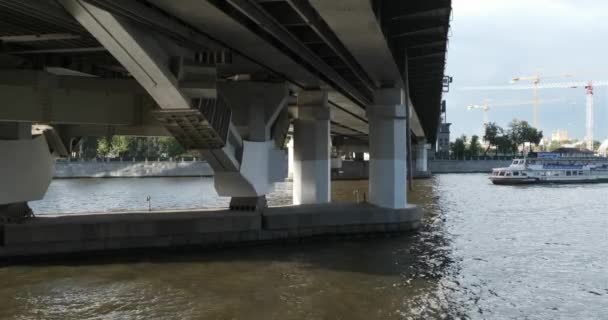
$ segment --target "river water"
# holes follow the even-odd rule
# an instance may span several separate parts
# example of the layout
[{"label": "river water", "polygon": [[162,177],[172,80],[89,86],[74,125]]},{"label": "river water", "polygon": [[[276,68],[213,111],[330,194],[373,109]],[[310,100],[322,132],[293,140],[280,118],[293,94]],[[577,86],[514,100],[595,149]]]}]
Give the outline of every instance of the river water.
[{"label": "river water", "polygon": [[[492,186],[483,174],[462,175],[452,174],[417,181],[409,200],[422,206],[426,213],[424,226],[417,234],[388,238],[269,245],[199,252],[163,252],[114,257],[93,257],[70,261],[5,266],[0,268],[0,318],[13,319],[608,319],[608,213],[605,203],[608,192],[608,184],[549,186]],[[106,211],[147,208],[146,197],[151,196],[153,208],[212,207],[226,205],[227,201],[216,196],[210,179],[178,178],[143,179],[93,179],[53,181],[46,199],[32,204],[37,214],[99,210]],[[366,192],[367,181],[343,181],[332,184],[334,199],[351,200],[356,189]],[[268,198],[271,205],[290,203],[291,183],[284,183]]]}]

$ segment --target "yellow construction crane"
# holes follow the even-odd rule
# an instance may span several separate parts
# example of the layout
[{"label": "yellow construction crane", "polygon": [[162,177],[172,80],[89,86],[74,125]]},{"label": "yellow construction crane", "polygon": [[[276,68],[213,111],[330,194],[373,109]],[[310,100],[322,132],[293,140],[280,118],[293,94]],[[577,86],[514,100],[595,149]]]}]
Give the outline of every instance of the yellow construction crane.
[{"label": "yellow construction crane", "polygon": [[538,119],[539,93],[538,95],[539,84],[541,81],[541,79],[558,78],[568,77],[572,77],[572,74],[567,74],[548,76],[542,76],[539,74],[531,76],[521,76],[512,78],[510,82],[512,84],[517,83],[521,81],[532,81],[533,85],[534,101],[533,124],[534,127],[537,128],[539,127]]},{"label": "yellow construction crane", "polygon": [[494,107],[500,107],[521,106],[534,104],[536,106],[541,103],[547,103],[560,102],[564,99],[552,99],[540,100],[536,99],[532,101],[507,102],[499,103],[493,103],[489,100],[485,99],[482,104],[473,104],[466,106],[467,110],[483,110],[483,122],[484,126],[489,123],[489,119],[488,114],[489,110]]},{"label": "yellow construction crane", "polygon": [[[608,87],[608,80],[603,80],[599,81],[595,80],[583,81],[559,82],[555,83],[540,83],[540,76],[534,76],[530,77],[522,77],[514,78],[511,82],[517,82],[521,80],[533,80],[533,86],[525,85],[495,86],[479,86],[463,88],[466,90],[526,90],[533,89],[535,97],[534,125],[537,129],[538,121],[538,106],[539,102],[538,98],[538,89],[580,88],[584,88],[586,95],[586,113],[585,136],[586,146],[589,150],[593,150],[594,132],[594,107],[593,102],[594,88],[599,87]],[[562,75],[556,77],[569,77],[572,75]]]}]

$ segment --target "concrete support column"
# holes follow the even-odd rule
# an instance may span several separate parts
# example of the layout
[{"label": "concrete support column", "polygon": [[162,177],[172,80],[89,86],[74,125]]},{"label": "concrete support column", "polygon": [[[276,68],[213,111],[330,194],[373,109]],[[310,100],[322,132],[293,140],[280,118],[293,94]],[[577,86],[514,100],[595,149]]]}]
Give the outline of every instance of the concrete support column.
[{"label": "concrete support column", "polygon": [[31,211],[27,205],[28,201],[42,199],[51,181],[53,169],[53,158],[49,150],[49,146],[43,134],[32,139],[30,123],[0,122],[0,161],[0,223],[11,221],[19,221],[31,215]]},{"label": "concrete support column", "polygon": [[427,172],[428,168],[428,155],[427,157],[428,149],[428,144],[426,144],[426,140],[422,139],[416,144],[416,170],[419,172]]},{"label": "concrete support column", "polygon": [[406,143],[405,138],[407,129],[406,112],[401,89],[383,89],[376,92],[374,104],[368,108],[370,151],[369,174],[369,201],[377,206],[395,209],[405,208],[407,203],[406,194]]},{"label": "concrete support column", "polygon": [[331,201],[330,158],[330,111],[327,100],[327,92],[321,91],[305,91],[299,93],[298,98],[297,116],[294,122],[293,181],[293,204],[327,203]]}]

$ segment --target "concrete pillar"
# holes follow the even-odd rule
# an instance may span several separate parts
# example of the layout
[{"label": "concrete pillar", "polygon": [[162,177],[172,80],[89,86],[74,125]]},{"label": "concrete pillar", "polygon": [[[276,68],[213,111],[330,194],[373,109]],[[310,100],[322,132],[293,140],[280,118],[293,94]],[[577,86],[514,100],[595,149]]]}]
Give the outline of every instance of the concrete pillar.
[{"label": "concrete pillar", "polygon": [[427,157],[429,145],[425,143],[427,141],[423,139],[418,141],[416,145],[416,171],[421,172],[427,172],[428,168],[428,157]]},{"label": "concrete pillar", "polygon": [[42,199],[51,181],[53,169],[53,158],[49,150],[49,146],[43,134],[32,139],[30,123],[0,122],[0,161],[0,223],[11,221],[18,221],[31,215],[31,211],[27,205],[28,201]]},{"label": "concrete pillar", "polygon": [[305,91],[299,93],[298,100],[297,115],[293,125],[294,129],[293,178],[293,204],[299,204],[326,203],[331,201],[330,160],[330,111],[327,100],[327,92],[321,91]]},{"label": "concrete pillar", "polygon": [[294,140],[292,136],[287,144],[288,154],[288,179],[294,180],[293,179],[294,157]]},{"label": "concrete pillar", "polygon": [[368,108],[370,150],[369,173],[369,201],[377,206],[395,209],[405,208],[407,203],[406,194],[406,143],[405,139],[407,127],[406,120],[406,112],[401,89],[381,89],[376,92],[374,104]]}]

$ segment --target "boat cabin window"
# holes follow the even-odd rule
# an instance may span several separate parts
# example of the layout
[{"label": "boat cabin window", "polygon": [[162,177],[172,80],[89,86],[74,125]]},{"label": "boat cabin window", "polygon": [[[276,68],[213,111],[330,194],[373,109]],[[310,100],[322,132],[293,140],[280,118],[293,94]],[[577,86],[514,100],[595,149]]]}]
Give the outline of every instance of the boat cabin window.
[{"label": "boat cabin window", "polygon": [[519,172],[518,171],[514,171],[516,172],[513,172],[513,176],[519,176]]},{"label": "boat cabin window", "polygon": [[505,174],[504,170],[503,172],[502,170],[500,173],[499,171],[499,176],[504,176]]},{"label": "boat cabin window", "polygon": [[581,175],[583,175],[583,171],[579,171],[579,175],[583,176]]},{"label": "boat cabin window", "polygon": [[523,176],[527,176],[527,173],[525,172],[521,172],[522,177]]},{"label": "boat cabin window", "polygon": [[511,172],[506,172],[506,176],[511,176]]},{"label": "boat cabin window", "polygon": [[566,171],[566,176],[571,176],[571,171]]},{"label": "boat cabin window", "polygon": [[572,175],[575,176],[578,174],[578,171],[572,171]]},{"label": "boat cabin window", "polygon": [[553,171],[553,176],[560,176],[560,172],[559,171],[555,171],[554,173]]}]

